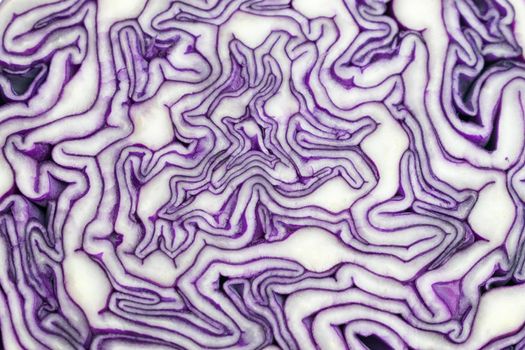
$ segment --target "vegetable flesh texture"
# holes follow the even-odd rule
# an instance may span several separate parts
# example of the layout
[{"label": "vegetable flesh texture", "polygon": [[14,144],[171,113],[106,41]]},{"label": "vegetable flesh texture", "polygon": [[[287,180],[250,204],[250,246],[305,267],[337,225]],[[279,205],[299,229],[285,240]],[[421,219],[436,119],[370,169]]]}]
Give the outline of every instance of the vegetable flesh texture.
[{"label": "vegetable flesh texture", "polygon": [[100,2],[71,0],[40,3],[6,1],[0,5],[0,23],[3,45],[0,49],[0,139],[2,144],[0,200],[1,332],[5,349],[113,349],[135,347],[151,349],[407,349],[503,349],[511,345],[522,346],[525,335],[523,309],[523,117],[522,6],[515,1],[494,0],[394,1],[259,1],[245,0],[201,2]]}]

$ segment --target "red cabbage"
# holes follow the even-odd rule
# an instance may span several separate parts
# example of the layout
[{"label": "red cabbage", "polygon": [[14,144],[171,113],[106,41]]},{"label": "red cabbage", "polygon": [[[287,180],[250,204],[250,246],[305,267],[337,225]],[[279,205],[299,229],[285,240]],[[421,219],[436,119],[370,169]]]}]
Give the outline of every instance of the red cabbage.
[{"label": "red cabbage", "polygon": [[19,1],[0,2],[0,260],[0,332],[3,349],[235,349],[240,350],[525,349],[525,104],[525,5],[518,0],[235,0],[106,1],[72,0]]}]

